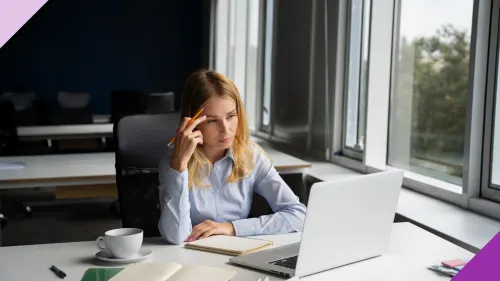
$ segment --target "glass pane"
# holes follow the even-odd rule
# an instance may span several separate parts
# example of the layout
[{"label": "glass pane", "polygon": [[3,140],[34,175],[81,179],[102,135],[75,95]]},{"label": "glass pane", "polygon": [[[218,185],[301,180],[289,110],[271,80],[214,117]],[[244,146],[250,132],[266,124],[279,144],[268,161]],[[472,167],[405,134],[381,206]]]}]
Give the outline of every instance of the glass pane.
[{"label": "glass pane", "polygon": [[347,90],[346,118],[345,139],[345,145],[362,151],[364,142],[365,108],[367,73],[368,49],[369,17],[369,9],[370,1],[358,0],[353,0],[351,4],[350,32],[349,37],[348,81]]},{"label": "glass pane", "polygon": [[266,3],[266,17],[265,40],[264,79],[264,91],[262,109],[262,125],[267,127],[270,123],[271,105],[271,94],[272,56],[273,23],[274,17],[274,0],[267,0]]},{"label": "glass pane", "polygon": [[245,86],[246,80],[245,78],[246,74],[246,65],[247,53],[246,55],[247,47],[247,7],[248,3],[245,1],[239,1],[233,0],[232,5],[236,6],[235,7],[234,38],[234,59],[233,63],[234,67],[233,72],[233,81],[238,88],[242,99],[246,105],[246,100],[245,96],[246,90]]},{"label": "glass pane", "polygon": [[248,7],[249,11],[248,16],[248,37],[247,42],[248,46],[247,51],[247,58],[246,65],[247,69],[246,74],[246,106],[249,125],[253,131],[255,128],[255,120],[256,100],[257,94],[261,92],[257,90],[258,80],[259,52],[259,18],[260,6],[259,8],[260,1],[248,1]]},{"label": "glass pane", "polygon": [[215,69],[222,73],[227,74],[227,56],[228,34],[228,11],[229,0],[218,0],[216,9],[216,31],[215,46],[216,50],[215,59]]},{"label": "glass pane", "polygon": [[229,5],[229,9],[228,40],[229,43],[228,48],[228,56],[227,60],[228,64],[227,69],[227,77],[234,80],[235,62],[236,37],[236,15],[237,11],[236,10],[237,4],[236,0],[230,0]]},{"label": "glass pane", "polygon": [[370,14],[370,5],[371,1],[366,0],[364,1],[363,22],[363,41],[361,66],[360,81],[359,105],[358,114],[358,132],[357,130],[358,138],[358,144],[362,150],[364,146],[364,142],[366,127],[366,106],[367,94],[368,72],[368,53],[369,49],[368,44],[369,40]]},{"label": "glass pane", "polygon": [[[473,0],[402,0],[401,4],[398,49],[398,55],[394,71],[394,92],[392,98],[391,127],[389,147],[389,164],[425,175],[458,184],[462,183],[464,141],[466,114],[466,100],[469,81],[468,80],[470,33],[472,21]],[[449,11],[453,6],[453,12]]]},{"label": "glass pane", "polygon": [[[500,67],[496,66],[498,67],[497,74],[497,78],[495,98],[494,113],[493,123],[492,144],[491,167],[490,171],[491,175],[491,186],[497,189],[500,189],[500,101],[500,97],[499,93],[500,89]],[[499,58],[500,56],[500,47],[499,49]]]}]

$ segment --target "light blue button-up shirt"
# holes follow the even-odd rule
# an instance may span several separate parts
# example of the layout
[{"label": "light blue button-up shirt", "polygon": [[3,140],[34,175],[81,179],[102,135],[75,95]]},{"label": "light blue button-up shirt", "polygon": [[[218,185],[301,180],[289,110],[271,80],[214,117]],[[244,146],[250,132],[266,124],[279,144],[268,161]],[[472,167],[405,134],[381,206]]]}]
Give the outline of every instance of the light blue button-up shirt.
[{"label": "light blue button-up shirt", "polygon": [[[210,174],[205,180],[209,187],[193,187],[189,192],[188,185],[188,171],[186,170],[180,173],[170,167],[168,159],[163,159],[159,168],[159,193],[161,205],[161,215],[158,226],[161,235],[168,241],[175,244],[182,244],[191,233],[194,226],[206,220],[211,220],[217,222],[232,222],[237,236],[264,235],[294,232],[302,230],[306,212],[306,208],[279,175],[273,166],[270,159],[257,147],[253,147],[255,168],[251,176],[234,183],[230,183],[226,180],[230,174],[232,166],[234,160],[231,149],[227,149],[226,155],[220,160],[216,162]],[[256,218],[248,218],[254,191],[266,199],[274,213]]]}]

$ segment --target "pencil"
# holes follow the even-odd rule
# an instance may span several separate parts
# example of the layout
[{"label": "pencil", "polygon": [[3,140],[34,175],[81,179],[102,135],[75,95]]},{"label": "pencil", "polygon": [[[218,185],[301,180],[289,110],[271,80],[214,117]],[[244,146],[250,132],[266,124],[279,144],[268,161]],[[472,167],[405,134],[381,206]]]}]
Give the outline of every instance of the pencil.
[{"label": "pencil", "polygon": [[[202,108],[191,118],[193,119],[190,119],[187,125],[186,124],[186,128],[188,126],[195,121],[197,117],[201,114],[204,108]],[[166,146],[169,147],[173,144],[173,143],[175,140],[176,136],[174,136],[170,141],[168,145]]]}]

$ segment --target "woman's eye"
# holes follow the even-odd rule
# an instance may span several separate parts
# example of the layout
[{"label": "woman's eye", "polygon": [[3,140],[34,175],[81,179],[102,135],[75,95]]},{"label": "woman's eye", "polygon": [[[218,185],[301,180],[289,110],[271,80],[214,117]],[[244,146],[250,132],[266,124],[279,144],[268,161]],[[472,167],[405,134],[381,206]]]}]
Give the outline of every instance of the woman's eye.
[{"label": "woman's eye", "polygon": [[209,124],[214,123],[217,121],[215,120],[208,120],[207,123]]},{"label": "woman's eye", "polygon": [[231,119],[237,115],[233,114],[231,115],[230,116],[229,114],[228,119]]}]

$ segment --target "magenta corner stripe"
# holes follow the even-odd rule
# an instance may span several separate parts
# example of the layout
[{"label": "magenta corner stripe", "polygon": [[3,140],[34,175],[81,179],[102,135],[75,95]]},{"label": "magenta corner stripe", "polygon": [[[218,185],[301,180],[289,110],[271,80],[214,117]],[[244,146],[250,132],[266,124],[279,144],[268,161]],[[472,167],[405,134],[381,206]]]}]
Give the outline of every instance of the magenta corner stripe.
[{"label": "magenta corner stripe", "polygon": [[48,0],[0,0],[0,48],[31,18]]},{"label": "magenta corner stripe", "polygon": [[500,232],[482,248],[466,265],[451,281],[496,281],[500,280]]}]

